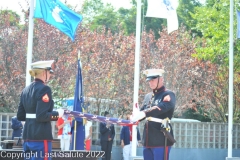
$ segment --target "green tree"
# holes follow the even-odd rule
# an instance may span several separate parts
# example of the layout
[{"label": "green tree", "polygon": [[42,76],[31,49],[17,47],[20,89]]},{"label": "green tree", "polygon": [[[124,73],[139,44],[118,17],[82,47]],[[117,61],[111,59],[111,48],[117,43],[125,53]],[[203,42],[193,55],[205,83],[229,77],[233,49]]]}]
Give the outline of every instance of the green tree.
[{"label": "green tree", "polygon": [[8,23],[10,23],[7,25],[11,26],[18,26],[20,21],[20,17],[17,13],[10,10],[0,10],[0,26],[4,26],[7,24],[2,24],[6,21],[4,21],[5,18],[9,19]]},{"label": "green tree", "polygon": [[[197,22],[196,26],[192,28],[195,29],[201,32],[202,34],[203,39],[199,39],[199,41],[202,41],[201,45],[197,47],[197,54],[195,55],[194,56],[204,60],[210,60],[215,63],[219,64],[223,64],[223,66],[228,67],[229,41],[229,1],[225,0],[221,0],[219,1],[215,1],[214,5],[212,1],[207,1],[207,5],[202,7],[197,7],[195,13],[191,15]],[[234,61],[236,65],[235,64],[235,69],[239,70],[239,58],[238,54],[235,54]],[[239,47],[239,43],[235,43],[234,52],[237,53]],[[236,19],[235,17],[234,26],[236,26]],[[235,36],[233,37],[236,37],[236,33]]]},{"label": "green tree", "polygon": [[[191,13],[192,13],[196,12],[194,11],[196,7],[200,7],[203,5],[197,0],[180,0],[179,3],[179,7],[178,5],[177,11],[179,23],[181,25],[187,26],[188,29],[192,28],[191,27],[196,25],[196,20],[195,20],[191,17]],[[162,31],[162,26],[167,26],[167,20],[162,18],[160,18],[146,17],[147,9],[148,5],[147,0],[142,0],[142,4],[141,8],[142,16],[141,14],[142,19],[141,22],[142,30],[144,30],[148,32],[153,31],[156,39],[160,37],[159,32]],[[120,18],[121,16],[122,23],[125,29],[125,33],[128,34],[135,34],[136,30],[136,16],[137,4],[136,0],[132,0],[132,8],[128,9],[121,8],[117,11],[120,13]],[[195,34],[196,31],[191,32]],[[199,34],[200,35],[201,34],[197,32],[197,34]]]},{"label": "green tree", "polygon": [[[110,30],[114,33],[119,32],[118,28],[119,28],[118,24],[120,23],[119,20],[120,20],[117,12],[114,11],[114,7],[111,5],[107,4],[104,10],[99,14],[95,16],[91,24],[91,30],[95,30],[100,28],[101,29],[103,25],[106,29],[106,31]],[[112,18],[109,18],[110,17]]]},{"label": "green tree", "polygon": [[[196,26],[192,26],[192,29],[196,30],[202,34],[202,37],[198,38],[199,42],[196,49],[196,53],[192,55],[199,59],[206,61],[211,61],[219,66],[219,71],[217,74],[216,80],[215,84],[221,88],[215,87],[214,92],[215,100],[210,101],[213,102],[217,106],[216,111],[221,114],[222,119],[226,119],[224,118],[226,113],[228,113],[228,97],[227,99],[228,91],[228,81],[229,51],[229,11],[230,5],[228,0],[221,0],[217,1],[211,0],[207,0],[205,6],[195,8],[195,12],[191,14],[191,15],[196,22]],[[236,121],[239,113],[239,89],[240,80],[239,77],[239,68],[240,70],[239,62],[240,58],[238,53],[239,51],[239,42],[235,40],[234,47],[234,93],[234,115]],[[234,22],[233,24],[236,28],[236,14],[234,14]],[[234,37],[236,37],[236,32],[234,32]]]},{"label": "green tree", "polygon": [[18,89],[23,83],[23,76],[22,74],[24,70],[19,64],[26,64],[21,61],[21,52],[24,48],[25,42],[20,40],[25,39],[26,35],[19,24],[20,16],[14,12],[10,10],[0,10],[0,60],[1,58],[0,67],[0,89],[0,111],[6,112],[13,111],[17,106],[16,101],[18,101],[18,96],[19,94]]},{"label": "green tree", "polygon": [[[133,93],[135,38],[134,34],[126,35],[122,29],[114,33],[104,27],[93,30],[90,29],[91,24],[78,27],[75,41],[73,42],[65,35],[53,27],[38,18],[35,22],[34,33],[33,61],[52,59],[56,61],[54,69],[55,73],[50,83],[55,98],[60,99],[66,97],[72,97],[74,93],[76,71],[77,67],[76,63],[78,50],[81,50],[81,59],[83,68],[84,88],[84,96],[97,99],[97,107],[91,107],[92,111],[100,106],[101,99],[109,99],[113,102],[119,102],[108,106],[107,110],[111,110],[118,113],[121,108],[125,109],[122,100],[132,103]],[[210,60],[202,60],[192,57],[192,55],[197,55],[196,48],[208,44],[194,36],[183,25],[176,31],[169,35],[166,31],[166,27],[162,25],[163,29],[160,32],[160,38],[156,38],[154,32],[143,30],[141,37],[141,70],[152,68],[163,68],[167,71],[164,76],[167,88],[173,90],[177,96],[176,116],[182,115],[184,110],[194,107],[193,101],[200,104],[202,108],[196,108],[199,112],[207,114],[212,121],[225,121],[224,115],[226,114],[227,102],[227,74],[218,74],[221,73],[226,73],[226,68],[222,67],[218,64],[211,63]],[[28,29],[28,23],[24,23],[24,27],[9,26],[9,19],[4,17],[0,33],[3,38],[0,42],[0,57],[2,60],[0,64],[0,80],[1,94],[3,98],[2,103],[11,102],[11,108],[16,109],[21,91],[25,84],[26,54]],[[141,74],[139,90],[139,103],[141,103],[144,95],[150,91],[148,86],[145,81],[145,77]],[[239,113],[239,87],[234,91],[235,102],[234,113]],[[235,85],[240,86],[237,80]],[[235,120],[238,115],[234,114]],[[99,109],[97,113],[101,112]]]},{"label": "green tree", "polygon": [[197,22],[196,20],[192,18],[192,14],[196,13],[195,12],[195,8],[198,7],[202,7],[203,5],[197,0],[179,0],[179,5],[177,9],[178,18],[180,26],[182,23],[182,25],[187,26],[188,31],[189,30],[192,29],[192,32],[193,34],[197,32],[197,34],[201,35],[201,33],[196,31],[196,30],[193,29],[194,25],[195,27]]},{"label": "green tree", "polygon": [[95,16],[97,16],[102,13],[103,8],[104,10],[104,5],[102,1],[103,0],[85,0],[82,7],[81,12],[81,13],[83,16],[84,17],[83,24],[87,24],[92,22],[93,21]]}]

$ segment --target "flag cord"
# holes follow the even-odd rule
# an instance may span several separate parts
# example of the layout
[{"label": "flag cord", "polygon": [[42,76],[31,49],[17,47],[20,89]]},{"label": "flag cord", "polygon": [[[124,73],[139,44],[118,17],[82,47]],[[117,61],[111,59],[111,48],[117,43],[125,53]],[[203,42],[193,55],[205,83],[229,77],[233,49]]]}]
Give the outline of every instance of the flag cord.
[{"label": "flag cord", "polygon": [[[145,12],[144,14],[145,8],[144,6],[146,5],[144,5],[143,4],[142,14],[143,20],[142,21],[141,34],[143,32],[144,28],[144,21],[145,15],[144,17]],[[144,4],[146,3],[146,0],[144,0]],[[141,44],[140,47],[141,49]]]},{"label": "flag cord", "polygon": [[[144,30],[144,21],[145,15],[144,17],[145,12],[144,14],[145,8],[144,10],[144,5],[142,5],[141,4],[142,16],[142,21],[141,19],[142,23],[139,24],[141,24],[140,33],[140,38],[141,36],[141,34]],[[141,45],[142,39],[141,37],[140,39],[140,47],[139,45],[140,49],[139,47],[139,53],[140,55],[139,55],[141,58]],[[146,3],[146,0],[144,0],[144,4]],[[141,66],[141,61],[140,64]],[[143,7],[142,8],[142,6],[143,6]]]}]

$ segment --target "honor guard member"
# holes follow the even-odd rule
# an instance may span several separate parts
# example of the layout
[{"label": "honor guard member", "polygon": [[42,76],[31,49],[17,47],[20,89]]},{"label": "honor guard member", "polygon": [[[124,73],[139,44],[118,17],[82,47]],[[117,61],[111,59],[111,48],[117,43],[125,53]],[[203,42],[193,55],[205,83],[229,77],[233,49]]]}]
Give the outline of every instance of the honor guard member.
[{"label": "honor guard member", "polygon": [[52,132],[51,121],[57,121],[58,117],[62,117],[64,110],[53,111],[54,102],[52,98],[52,92],[50,87],[46,85],[53,71],[51,65],[55,61],[51,60],[49,61],[39,61],[31,64],[32,69],[29,72],[32,77],[34,77],[34,81],[28,86],[24,88],[21,94],[19,106],[18,105],[17,119],[21,121],[25,121],[23,132],[23,138],[24,142],[23,147],[25,154],[23,155],[30,155],[32,158],[26,157],[23,159],[40,160],[51,160],[51,156],[50,158],[52,147],[52,139],[53,141]]},{"label": "honor guard member", "polygon": [[[143,72],[147,77],[146,81],[148,82],[150,87],[152,91],[150,98],[148,93],[145,97],[144,103],[141,109],[132,120],[135,121],[141,120],[145,118],[148,119],[144,125],[143,136],[143,152],[144,160],[169,160],[169,154],[172,144],[173,146],[174,141],[171,141],[167,138],[165,142],[165,135],[168,135],[173,138],[173,131],[171,125],[169,124],[170,131],[165,134],[162,129],[163,129],[163,125],[159,122],[159,120],[167,118],[171,119],[172,118],[176,102],[175,95],[172,91],[166,89],[164,85],[164,81],[163,76],[164,70],[160,69],[150,69]],[[152,121],[148,118],[157,119],[158,121]]]}]

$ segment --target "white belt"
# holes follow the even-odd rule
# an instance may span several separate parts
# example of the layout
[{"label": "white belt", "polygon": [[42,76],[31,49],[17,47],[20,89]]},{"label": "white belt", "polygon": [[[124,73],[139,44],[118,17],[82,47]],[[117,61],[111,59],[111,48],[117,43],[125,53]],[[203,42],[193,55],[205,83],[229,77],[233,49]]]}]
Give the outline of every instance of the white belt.
[{"label": "white belt", "polygon": [[146,120],[149,121],[157,122],[162,123],[163,120],[158,118],[151,117],[147,117]]},{"label": "white belt", "polygon": [[147,117],[146,119],[147,121],[151,121],[161,123],[165,125],[166,125],[166,122],[170,123],[170,120],[168,118],[162,119],[151,117]]},{"label": "white belt", "polygon": [[36,114],[32,114],[28,113],[26,114],[26,118],[34,118],[32,119],[36,118]]},{"label": "white belt", "polygon": [[170,131],[170,129],[167,124],[170,123],[170,119],[168,118],[162,119],[151,117],[149,117],[145,118],[149,121],[158,122],[158,123],[162,123],[162,127],[168,129],[166,130]]}]

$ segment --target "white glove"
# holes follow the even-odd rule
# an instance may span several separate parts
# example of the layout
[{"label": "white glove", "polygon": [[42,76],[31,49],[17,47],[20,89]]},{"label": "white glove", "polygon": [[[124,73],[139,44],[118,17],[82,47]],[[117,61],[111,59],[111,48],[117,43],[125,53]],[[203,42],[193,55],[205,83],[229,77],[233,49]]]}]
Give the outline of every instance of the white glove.
[{"label": "white glove", "polygon": [[57,109],[57,111],[59,115],[59,117],[62,117],[64,113],[64,110],[62,109]]},{"label": "white glove", "polygon": [[135,122],[144,118],[145,116],[146,118],[146,116],[145,112],[141,111],[137,113],[135,113],[137,114],[132,117],[132,121]]}]

